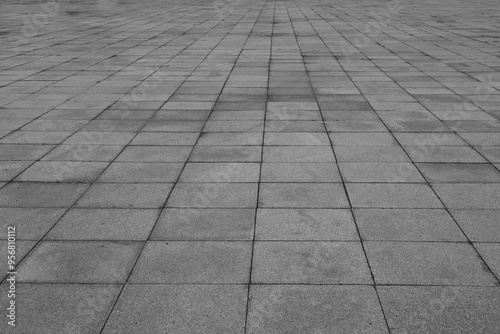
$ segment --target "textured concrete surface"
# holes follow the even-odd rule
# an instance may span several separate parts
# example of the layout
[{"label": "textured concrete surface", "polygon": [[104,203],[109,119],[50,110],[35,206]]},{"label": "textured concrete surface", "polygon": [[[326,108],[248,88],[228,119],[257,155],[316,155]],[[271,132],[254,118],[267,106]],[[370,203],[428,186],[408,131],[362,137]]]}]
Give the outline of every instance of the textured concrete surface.
[{"label": "textured concrete surface", "polygon": [[[13,0],[0,4],[0,250],[2,265],[0,333],[90,333],[247,334],[498,333],[500,326],[500,60],[500,8],[496,0],[185,0]],[[8,226],[16,226],[17,250],[17,328],[6,322]]]}]

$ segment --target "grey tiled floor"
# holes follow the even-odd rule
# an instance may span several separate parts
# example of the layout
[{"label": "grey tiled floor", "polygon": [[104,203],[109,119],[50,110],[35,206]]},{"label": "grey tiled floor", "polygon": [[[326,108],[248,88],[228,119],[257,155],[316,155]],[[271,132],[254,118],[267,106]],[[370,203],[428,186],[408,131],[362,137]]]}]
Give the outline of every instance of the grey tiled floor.
[{"label": "grey tiled floor", "polygon": [[[7,225],[17,227],[18,293],[18,327],[12,329],[1,314],[0,333],[74,334],[79,333],[257,334],[500,333],[500,8],[495,1],[383,0],[57,0],[46,2],[14,0],[2,3],[0,13],[0,237],[2,269],[7,258]],[[0,285],[1,310],[6,308],[8,287],[5,281]]]}]

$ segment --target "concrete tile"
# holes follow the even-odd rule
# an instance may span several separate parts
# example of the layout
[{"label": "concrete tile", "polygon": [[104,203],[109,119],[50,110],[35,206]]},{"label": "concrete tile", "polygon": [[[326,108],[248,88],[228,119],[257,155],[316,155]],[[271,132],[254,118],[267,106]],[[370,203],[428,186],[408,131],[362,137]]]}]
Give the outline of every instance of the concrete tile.
[{"label": "concrete tile", "polygon": [[500,242],[500,210],[464,210],[457,209],[449,211],[458,224],[471,241],[490,242]]},{"label": "concrete tile", "polygon": [[442,183],[467,183],[471,182],[480,183],[484,182],[495,183],[500,182],[500,172],[490,164],[468,164],[460,163],[462,164],[439,163],[420,163],[416,165],[429,182]]},{"label": "concrete tile", "polygon": [[159,208],[163,206],[174,184],[166,183],[157,184],[151,183],[135,183],[131,184],[125,183],[97,183],[92,185],[89,189],[76,203],[76,207],[103,208]]},{"label": "concrete tile", "polygon": [[498,280],[500,277],[500,259],[498,255],[500,251],[500,243],[475,243],[474,246],[477,250],[490,269],[494,274]]},{"label": "concrete tile", "polygon": [[385,241],[457,241],[466,242],[466,238],[447,211],[439,209],[354,209],[354,214],[361,238],[364,240]]},{"label": "concrete tile", "polygon": [[335,146],[334,149],[336,156],[339,162],[394,162],[392,163],[401,162],[410,162],[409,158],[402,148],[398,146],[383,146],[361,145],[355,146]]},{"label": "concrete tile", "polygon": [[[14,226],[16,229],[16,239],[21,240],[38,240],[42,238],[60,218],[67,210],[64,209],[38,208],[0,208],[0,216],[4,218],[0,222],[0,227],[6,232],[8,226]],[[0,239],[7,239],[7,233],[3,233]]]},{"label": "concrete tile", "polygon": [[186,162],[193,147],[187,146],[127,146],[116,159],[116,161],[127,162]]},{"label": "concrete tile", "polygon": [[243,146],[252,145],[262,145],[262,134],[258,133],[203,133],[200,137],[197,144],[201,146],[212,146],[245,145]]},{"label": "concrete tile", "polygon": [[330,241],[359,240],[358,234],[354,222],[352,215],[349,210],[345,209],[258,209],[257,213],[256,228],[255,236],[257,240],[317,240]]},{"label": "concrete tile", "polygon": [[439,208],[443,207],[441,203],[429,186],[422,184],[388,183],[382,184],[356,184],[352,183],[346,185],[347,192],[353,207],[358,208]]},{"label": "concrete tile", "polygon": [[414,286],[379,286],[377,290],[390,328],[393,333],[458,333],[463,334],[478,331],[485,333],[494,333],[499,325],[498,315],[500,302],[499,288],[486,287]]},{"label": "concrete tile", "polygon": [[465,141],[456,134],[452,133],[433,133],[427,132],[421,133],[415,132],[417,133],[394,133],[395,137],[401,145],[405,146],[462,146],[467,145]]},{"label": "concrete tile", "polygon": [[255,244],[252,271],[252,283],[275,283],[326,284],[371,284],[370,272],[360,243],[356,242],[272,242],[260,241]]},{"label": "concrete tile", "polygon": [[169,132],[141,132],[131,141],[130,145],[139,145],[178,146],[185,146],[194,145],[199,135],[198,133],[182,132],[177,132],[173,133]]},{"label": "concrete tile", "polygon": [[[25,241],[21,241],[16,238],[15,245],[15,254],[8,253],[13,251],[8,247],[12,248],[12,241],[9,242],[6,237],[5,240],[0,240],[0,247],[5,250],[6,260],[0,265],[2,272],[6,274],[10,272],[16,271],[11,268],[9,262],[8,264],[9,255],[13,255],[16,256],[14,260],[16,264],[15,266],[22,261],[23,258],[34,248],[38,241],[31,240]],[[6,227],[4,231],[9,231]],[[11,256],[10,259],[14,259]],[[16,233],[18,230],[16,228]],[[7,232],[5,234],[7,237]],[[4,277],[2,274],[2,278]],[[6,277],[9,278],[9,276]]]},{"label": "concrete tile", "polygon": [[447,208],[458,209],[500,209],[500,185],[496,184],[436,184],[432,186]]},{"label": "concrete tile", "polygon": [[52,149],[54,148],[54,145],[29,145],[15,144],[0,144],[0,161],[33,161],[39,159]]},{"label": "concrete tile", "polygon": [[145,163],[123,162],[112,162],[100,176],[96,182],[105,182],[118,183],[122,182],[139,183],[172,183],[176,181],[184,165],[181,163],[157,163],[151,162]]},{"label": "concrete tile", "polygon": [[254,208],[257,204],[257,183],[178,183],[175,187],[166,204],[167,207],[202,208]]},{"label": "concrete tile", "polygon": [[384,124],[384,123],[379,120],[335,120],[326,122],[327,131],[336,133],[349,132],[389,132]]},{"label": "concrete tile", "polygon": [[78,183],[43,183],[13,182],[0,189],[0,206],[21,207],[45,207],[49,208],[66,207],[70,207],[85,191],[89,186],[88,184]]},{"label": "concrete tile", "polygon": [[331,148],[327,146],[264,146],[263,157],[263,162],[280,162],[284,163],[299,162],[335,162],[335,157]]},{"label": "concrete tile", "polygon": [[143,131],[173,132],[191,132],[198,133],[202,131],[205,121],[189,121],[179,120],[181,121],[173,120],[161,120],[155,119],[150,121],[144,126]]},{"label": "concrete tile", "polygon": [[260,165],[257,163],[187,163],[184,168],[180,177],[179,182],[259,182]]},{"label": "concrete tile", "polygon": [[116,156],[122,151],[123,147],[122,145],[102,145],[84,144],[82,145],[59,145],[41,159],[43,160],[56,161],[94,161],[109,162],[115,159]]},{"label": "concrete tile", "polygon": [[260,185],[259,200],[259,207],[290,208],[345,208],[349,206],[343,186],[341,184],[323,183],[264,183]]},{"label": "concrete tile", "polygon": [[341,178],[337,166],[333,163],[319,163],[317,162],[313,163],[262,163],[261,182],[341,182]]},{"label": "concrete tile", "polygon": [[124,145],[130,142],[130,141],[136,134],[132,132],[77,132],[63,142],[66,144],[72,144],[89,145],[93,144],[112,145]]},{"label": "concrete tile", "polygon": [[39,244],[17,268],[17,278],[19,282],[54,283],[124,283],[132,269],[142,247],[141,243],[108,242],[58,241],[47,241]]},{"label": "concrete tile", "polygon": [[265,145],[282,146],[313,146],[330,145],[329,139],[326,133],[310,132],[265,132],[264,143]]},{"label": "concrete tile", "polygon": [[247,283],[249,278],[251,255],[251,243],[247,242],[183,241],[174,241],[166,242],[154,241],[147,243],[130,278],[130,282],[135,283],[221,283],[225,284],[232,283]]},{"label": "concrete tile", "polygon": [[292,285],[252,285],[250,289],[250,300],[248,318],[248,333],[255,334],[274,333],[279,334],[290,333],[298,330],[303,333],[388,333],[386,328],[382,311],[378,302],[375,290],[370,286]]},{"label": "concrete tile", "polygon": [[439,285],[464,285],[493,286],[498,283],[495,277],[485,268],[484,264],[470,244],[462,243],[440,243],[418,242],[364,242],[365,251],[377,284]]},{"label": "concrete tile", "polygon": [[25,169],[32,164],[28,161],[0,161],[0,181],[10,181],[13,179]]},{"label": "concrete tile", "polygon": [[159,214],[159,210],[146,209],[70,209],[64,216],[50,231],[44,239],[51,240],[146,240],[148,237]]},{"label": "concrete tile", "polygon": [[260,162],[262,149],[260,146],[196,146],[193,151],[189,159],[192,162]]},{"label": "concrete tile", "polygon": [[481,147],[475,147],[479,153],[485,157],[489,162],[494,163],[499,163],[500,161],[500,148],[497,146],[485,146]]},{"label": "concrete tile", "polygon": [[175,334],[204,333],[244,333],[246,304],[247,300],[247,287],[239,285],[194,285],[132,284],[125,287],[102,333],[137,333],[152,334],[162,332]]},{"label": "concrete tile", "polygon": [[87,162],[65,161],[37,161],[15,179],[15,181],[48,182],[92,182],[96,180],[102,172],[109,164],[105,162]]},{"label": "concrete tile", "polygon": [[[30,333],[50,334],[57,333],[75,333],[90,334],[99,332],[104,325],[111,310],[121,290],[121,286],[110,284],[17,284],[17,299],[25,305],[16,312],[16,324],[15,331]],[[2,284],[0,288],[2,292],[2,303],[7,306],[8,285]],[[12,327],[4,320],[0,325],[0,330],[4,333],[12,332]],[[49,302],[52,307],[47,307]]]},{"label": "concrete tile", "polygon": [[58,144],[62,142],[68,138],[72,133],[70,132],[51,132],[47,131],[43,132],[29,131],[16,131],[0,139],[0,144]]},{"label": "concrete tile", "polygon": [[352,146],[365,145],[386,146],[397,145],[397,143],[392,135],[388,133],[329,133],[330,138],[334,146]]},{"label": "concrete tile", "polygon": [[252,240],[255,218],[255,209],[164,209],[161,214],[156,224],[151,236],[150,240],[217,240],[221,241],[226,240]]},{"label": "concrete tile", "polygon": [[425,182],[425,179],[420,174],[417,168],[412,163],[382,163],[374,162],[364,163],[352,162],[350,163],[339,163],[339,167],[345,182],[386,182],[384,183],[393,182]]},{"label": "concrete tile", "polygon": [[427,162],[446,163],[444,162],[453,163],[453,162],[460,163],[485,163],[487,162],[483,157],[470,147],[462,146],[407,146],[403,148],[414,162]]}]

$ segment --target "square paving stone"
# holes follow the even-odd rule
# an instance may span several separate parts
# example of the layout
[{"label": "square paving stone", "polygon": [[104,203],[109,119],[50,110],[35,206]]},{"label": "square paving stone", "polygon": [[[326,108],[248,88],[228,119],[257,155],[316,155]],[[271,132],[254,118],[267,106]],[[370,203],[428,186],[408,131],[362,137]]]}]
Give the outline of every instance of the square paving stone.
[{"label": "square paving stone", "polygon": [[337,241],[350,240],[359,240],[358,235],[351,212],[346,209],[257,209],[256,240],[333,240]]},{"label": "square paving stone", "polygon": [[396,141],[392,135],[388,133],[328,133],[334,146],[357,146],[361,145],[380,146],[388,146],[397,145]]},{"label": "square paving stone", "polygon": [[145,131],[173,132],[192,132],[197,133],[201,132],[205,123],[204,121],[195,121],[173,120],[161,120],[155,119],[150,121],[146,124],[142,130]]},{"label": "square paving stone", "polygon": [[159,214],[159,210],[147,209],[70,209],[64,216],[49,232],[45,239],[52,240],[146,240],[148,237],[156,221]]},{"label": "square paving stone", "polygon": [[330,145],[329,139],[326,133],[310,132],[266,132],[264,140],[265,145],[282,146],[313,146]]},{"label": "square paving stone", "polygon": [[[0,221],[0,228],[4,231],[8,230],[7,226],[14,226],[16,229],[16,240],[37,240],[41,239],[66,211],[65,209],[36,208],[0,208],[0,215],[2,218]],[[0,239],[7,239],[7,232],[0,235]]]},{"label": "square paving stone", "polygon": [[66,144],[81,144],[88,145],[92,144],[109,145],[127,145],[130,141],[136,134],[135,132],[77,132],[63,142]]},{"label": "square paving stone", "polygon": [[364,244],[369,263],[377,284],[400,284],[423,285],[464,285],[493,286],[498,283],[490,271],[485,268],[484,264],[470,244],[462,243],[412,242],[365,242]]},{"label": "square paving stone", "polygon": [[432,186],[447,208],[458,209],[500,209],[500,184],[478,184],[436,184]]},{"label": "square paving stone", "polygon": [[451,210],[450,212],[460,226],[461,228],[471,241],[494,242],[500,242],[500,210]]},{"label": "square paving stone", "polygon": [[341,178],[337,166],[333,163],[319,163],[262,163],[261,182],[341,182]]},{"label": "square paving stone", "polygon": [[364,240],[395,241],[468,241],[446,210],[438,209],[355,209],[354,214],[361,237]]},{"label": "square paving stone", "polygon": [[452,333],[456,334],[479,333],[496,333],[500,325],[500,321],[498,315],[500,311],[500,289],[489,287],[473,287],[393,286],[381,286],[377,289],[383,309],[392,333],[406,333],[410,334],[425,333]]},{"label": "square paving stone", "polygon": [[278,334],[293,333],[371,333],[375,334],[388,333],[375,290],[369,286],[332,286],[298,285],[252,285],[250,289],[250,301],[248,315],[248,333],[255,334],[261,334],[274,333]]},{"label": "square paving stone", "polygon": [[255,209],[164,209],[151,235],[151,240],[248,240],[252,240],[255,217]]},{"label": "square paving stone", "polygon": [[[15,266],[17,266],[22,260],[36,245],[37,241],[33,240],[33,241],[28,240],[28,241],[19,240],[16,234],[15,247],[15,254],[13,254],[15,257]],[[5,240],[0,240],[0,247],[5,250],[6,261],[0,264],[0,269],[3,272],[2,279],[6,273],[16,271],[16,269],[13,270],[8,263],[9,249],[8,247],[11,246],[12,248],[12,242],[10,244],[6,237]],[[4,231],[8,231],[6,227]],[[3,235],[7,236],[7,232]]]},{"label": "square paving stone", "polygon": [[428,185],[420,184],[395,183],[373,184],[360,184],[350,183],[346,185],[347,192],[353,207],[362,208],[441,208],[443,206],[432,190]]},{"label": "square paving stone", "polygon": [[122,183],[97,183],[92,185],[86,193],[80,198],[76,204],[77,207],[110,208],[159,208],[163,206],[174,184],[163,183],[159,184],[149,183],[136,183],[132,184]]},{"label": "square paving stone", "polygon": [[[92,334],[100,332],[121,290],[121,286],[108,284],[18,284],[16,293],[19,306],[16,311],[16,325],[15,330],[3,320],[0,324],[0,332],[5,333],[13,332],[46,334],[63,333],[71,333]],[[8,286],[3,283],[0,287],[2,294],[2,304],[7,305]]]},{"label": "square paving stone", "polygon": [[12,182],[0,189],[0,206],[21,207],[70,207],[85,191],[89,186],[88,184],[76,183],[44,183]]},{"label": "square paving stone", "polygon": [[54,148],[54,145],[34,145],[26,144],[28,145],[20,144],[0,144],[0,161],[31,161],[38,160],[48,152]]},{"label": "square paving stone", "polygon": [[203,129],[203,132],[263,132],[264,122],[262,121],[215,121],[209,120]]},{"label": "square paving stone", "polygon": [[216,283],[220,284],[237,283],[248,283],[250,273],[251,247],[251,242],[189,241],[172,241],[166,242],[155,241],[147,243],[130,278],[130,282],[135,283]]},{"label": "square paving stone", "polygon": [[361,244],[357,242],[308,242],[304,241],[296,242],[260,241],[255,243],[252,270],[252,283],[277,283],[326,284],[371,284],[371,276]]},{"label": "square paving stone", "polygon": [[452,133],[429,133],[425,132],[423,133],[394,133],[395,138],[398,140],[401,145],[406,146],[463,146],[467,143],[456,134]]},{"label": "square paving stone", "polygon": [[222,208],[254,208],[257,203],[257,183],[178,183],[175,187],[167,203],[167,207]]},{"label": "square paving stone", "polygon": [[467,142],[473,146],[491,146],[500,145],[500,136],[496,133],[460,133],[460,137],[461,137]]},{"label": "square paving stone", "polygon": [[264,146],[263,157],[263,162],[331,162],[335,162],[335,157],[331,147],[327,146]]},{"label": "square paving stone", "polygon": [[176,181],[184,165],[181,163],[156,163],[150,162],[146,163],[120,162],[114,162],[104,171],[97,181],[98,182],[130,182],[134,183],[138,182],[147,183],[151,182],[154,183],[163,183],[170,182],[172,183]]},{"label": "square paving stone", "polygon": [[394,162],[392,163],[401,162],[410,162],[409,158],[402,148],[398,146],[383,146],[361,145],[355,146],[335,146],[334,149],[336,156],[339,162]]},{"label": "square paving stone", "polygon": [[384,124],[384,123],[379,120],[337,120],[326,122],[327,131],[336,133],[343,132],[389,132]]},{"label": "square paving stone", "polygon": [[500,257],[498,256],[500,253],[500,243],[475,243],[474,245],[477,250],[490,269],[495,275],[497,279],[500,279]]},{"label": "square paving stone", "polygon": [[43,132],[25,131],[15,131],[0,140],[0,143],[5,144],[58,144],[62,142],[72,134],[72,132],[51,132],[47,131]]},{"label": "square paving stone", "polygon": [[489,162],[494,163],[499,163],[500,161],[500,147],[498,146],[485,146],[481,147],[475,147],[481,155],[482,154]]},{"label": "square paving stone", "polygon": [[345,182],[386,182],[425,182],[425,180],[414,165],[410,163],[379,163],[375,162],[365,163],[359,163],[340,163],[339,167]]},{"label": "square paving stone", "polygon": [[324,132],[325,130],[324,126],[321,121],[293,121],[295,120],[272,121],[266,120],[265,125],[265,131],[268,132]]},{"label": "square paving stone", "polygon": [[259,182],[260,165],[257,163],[187,163],[184,168],[180,177],[179,182]]},{"label": "square paving stone", "polygon": [[17,278],[19,282],[54,283],[121,283],[125,282],[140,252],[142,245],[141,243],[122,242],[60,241],[55,242],[47,241],[39,244],[21,263],[17,268]]},{"label": "square paving stone", "polygon": [[122,151],[123,147],[122,145],[101,145],[85,144],[83,145],[59,145],[41,159],[43,160],[58,161],[97,161],[108,162],[114,160],[117,155]]},{"label": "square paving stone", "polygon": [[342,184],[324,183],[264,183],[260,185],[259,202],[259,207],[294,208],[343,208],[350,207]]},{"label": "square paving stone", "polygon": [[188,158],[192,150],[192,146],[127,146],[121,154],[116,159],[116,161],[127,162],[185,162]]},{"label": "square paving stone", "polygon": [[491,165],[489,164],[468,164],[460,163],[462,164],[440,163],[439,164],[433,163],[420,163],[416,165],[429,182],[442,183],[465,183],[474,182],[478,183],[483,182],[497,183],[500,182],[500,171]]},{"label": "square paving stone", "polygon": [[199,136],[199,133],[179,132],[174,133],[166,132],[139,132],[135,138],[131,141],[130,145],[144,145],[175,146],[183,146],[194,145]]},{"label": "square paving stone", "polygon": [[239,285],[193,285],[133,284],[125,287],[102,333],[107,334],[113,333],[132,334],[138,333],[151,334],[163,333],[176,334],[217,333],[226,333],[243,334],[245,325],[245,315],[247,299],[247,287]]},{"label": "square paving stone", "polygon": [[193,151],[189,159],[192,162],[260,162],[262,149],[261,146],[196,146]]},{"label": "square paving stone", "polygon": [[65,161],[40,161],[36,162],[14,180],[17,181],[52,182],[94,182],[97,178],[108,165],[106,162],[87,162]]},{"label": "square paving stone", "polygon": [[460,163],[485,163],[487,162],[483,157],[470,147],[462,146],[406,146],[405,150],[414,162],[431,162],[442,163],[446,162],[453,163],[453,162]]},{"label": "square paving stone", "polygon": [[262,145],[262,134],[258,133],[203,133],[200,137],[197,144],[201,146],[224,146],[241,145],[246,146],[251,145]]},{"label": "square paving stone", "polygon": [[31,165],[31,162],[27,161],[0,161],[0,181],[10,181],[13,179],[24,170],[29,166]]}]

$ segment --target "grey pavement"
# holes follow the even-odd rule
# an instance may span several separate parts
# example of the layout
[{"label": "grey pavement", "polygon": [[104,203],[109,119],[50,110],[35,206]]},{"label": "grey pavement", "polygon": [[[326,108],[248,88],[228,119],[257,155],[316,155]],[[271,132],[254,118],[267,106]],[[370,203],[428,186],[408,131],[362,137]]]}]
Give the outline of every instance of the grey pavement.
[{"label": "grey pavement", "polygon": [[[46,334],[244,334],[391,334],[500,333],[500,23],[500,7],[495,0],[148,0],[12,0],[0,4],[0,175],[1,333]],[[16,227],[16,328],[7,323],[8,290],[7,274],[8,226]]]}]

